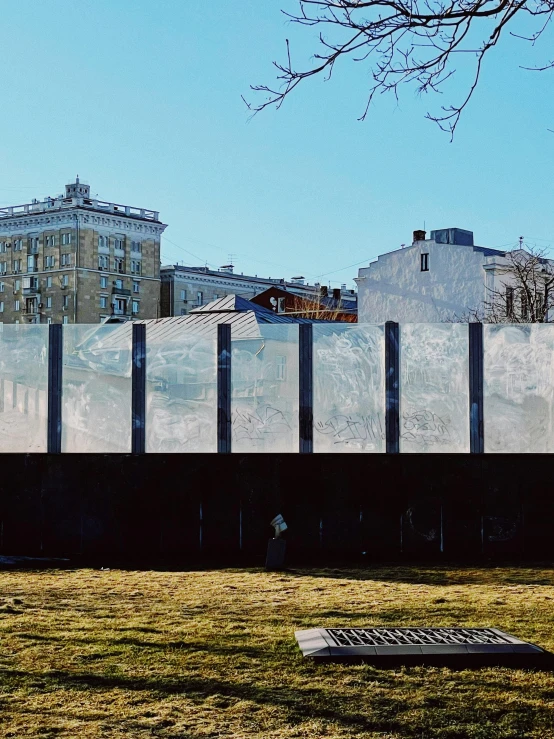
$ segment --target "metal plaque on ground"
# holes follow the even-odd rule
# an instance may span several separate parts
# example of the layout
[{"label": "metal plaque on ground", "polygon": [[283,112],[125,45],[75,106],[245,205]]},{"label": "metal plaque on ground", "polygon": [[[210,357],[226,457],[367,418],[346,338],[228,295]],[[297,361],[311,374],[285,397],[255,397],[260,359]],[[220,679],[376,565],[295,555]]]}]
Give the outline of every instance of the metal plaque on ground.
[{"label": "metal plaque on ground", "polygon": [[304,657],[335,660],[362,658],[377,662],[393,658],[398,661],[439,661],[444,658],[470,658],[472,662],[477,658],[500,658],[502,662],[511,662],[515,657],[524,662],[526,657],[544,657],[548,654],[542,648],[494,628],[389,628],[361,628],[314,629],[294,632]]}]

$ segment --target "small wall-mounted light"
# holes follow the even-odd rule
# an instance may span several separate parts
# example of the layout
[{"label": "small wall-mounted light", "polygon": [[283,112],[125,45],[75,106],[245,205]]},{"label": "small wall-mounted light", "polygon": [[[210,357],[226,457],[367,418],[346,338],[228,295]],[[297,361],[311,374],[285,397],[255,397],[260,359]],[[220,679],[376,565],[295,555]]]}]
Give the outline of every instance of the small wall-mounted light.
[{"label": "small wall-mounted light", "polygon": [[270,526],[273,526],[275,530],[275,538],[279,538],[282,532],[287,531],[288,527],[283,518],[281,514],[279,514],[270,522]]}]

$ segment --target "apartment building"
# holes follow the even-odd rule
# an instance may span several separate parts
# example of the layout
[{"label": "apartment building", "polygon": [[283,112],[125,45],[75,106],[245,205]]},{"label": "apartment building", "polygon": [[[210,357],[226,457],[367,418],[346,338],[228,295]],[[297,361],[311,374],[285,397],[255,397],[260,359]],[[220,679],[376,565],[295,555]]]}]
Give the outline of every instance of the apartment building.
[{"label": "apartment building", "polygon": [[441,322],[456,320],[474,310],[481,309],[491,290],[502,285],[506,279],[502,274],[506,263],[504,251],[475,245],[473,232],[458,228],[433,230],[428,240],[425,231],[415,230],[411,245],[381,255],[367,267],[360,268],[358,278],[354,279],[358,286],[358,320],[362,323],[381,323],[389,320],[408,323]]},{"label": "apartment building", "polygon": [[166,225],[160,222],[158,212],[99,200],[90,196],[90,186],[80,182],[78,176],[75,182],[65,186],[65,194],[22,205],[0,208],[0,323],[98,323],[114,315],[124,318],[157,318],[160,314],[160,239]]},{"label": "apartment building", "polygon": [[[249,300],[273,287],[279,288],[288,295],[311,300],[317,297],[325,290],[319,283],[308,284],[303,276],[297,276],[290,279],[252,276],[235,273],[233,264],[222,265],[217,271],[204,267],[193,267],[176,264],[161,267],[161,317],[187,315],[192,311],[213,301],[231,295],[237,295]],[[356,298],[355,291],[346,289],[344,284],[339,291],[344,300],[355,303]]]}]

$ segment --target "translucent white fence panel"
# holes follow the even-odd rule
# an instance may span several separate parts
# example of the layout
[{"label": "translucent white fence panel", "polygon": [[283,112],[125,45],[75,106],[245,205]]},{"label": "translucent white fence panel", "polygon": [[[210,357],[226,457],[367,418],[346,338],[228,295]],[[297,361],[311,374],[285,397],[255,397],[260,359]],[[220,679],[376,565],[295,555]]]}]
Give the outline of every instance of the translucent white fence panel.
[{"label": "translucent white fence panel", "polygon": [[217,452],[217,326],[206,327],[201,334],[177,323],[172,325],[163,322],[146,326],[147,364],[146,452]]},{"label": "translucent white fence panel", "polygon": [[456,453],[470,451],[469,430],[469,356],[467,324],[401,324],[400,329],[400,452]]},{"label": "translucent white fence panel", "polygon": [[5,452],[23,453],[47,451],[47,405],[48,355],[48,325],[0,325],[0,453]]},{"label": "translucent white fence panel", "polygon": [[232,338],[232,452],[299,452],[299,364],[298,325],[262,325],[251,330],[249,338]]},{"label": "translucent white fence panel", "polygon": [[484,418],[485,452],[531,453],[554,452],[553,414],[554,410],[554,326],[547,324],[517,325],[484,325]]},{"label": "translucent white fence panel", "polygon": [[127,453],[131,451],[131,411],[132,324],[128,323],[96,326],[84,325],[68,325],[63,327],[62,436],[62,452]]},{"label": "translucent white fence panel", "polygon": [[335,323],[331,325],[313,325],[313,381],[314,389],[313,404],[314,426],[313,434],[314,452],[384,452],[386,448],[385,427],[385,393],[384,354],[385,350],[383,326],[360,324],[343,324]]}]

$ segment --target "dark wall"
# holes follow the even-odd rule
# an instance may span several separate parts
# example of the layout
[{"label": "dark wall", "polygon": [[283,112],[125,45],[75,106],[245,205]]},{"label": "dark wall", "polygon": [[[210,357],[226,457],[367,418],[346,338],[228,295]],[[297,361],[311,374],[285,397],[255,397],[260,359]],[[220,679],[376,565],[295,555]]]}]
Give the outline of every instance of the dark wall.
[{"label": "dark wall", "polygon": [[160,560],[178,563],[210,561],[260,564],[264,557],[272,516],[282,513],[288,525],[288,561],[317,560],[330,563],[347,557],[360,560],[444,558],[449,560],[485,557],[554,558],[554,523],[553,458],[547,455],[238,455],[3,455],[0,488],[0,553],[97,558]]}]

